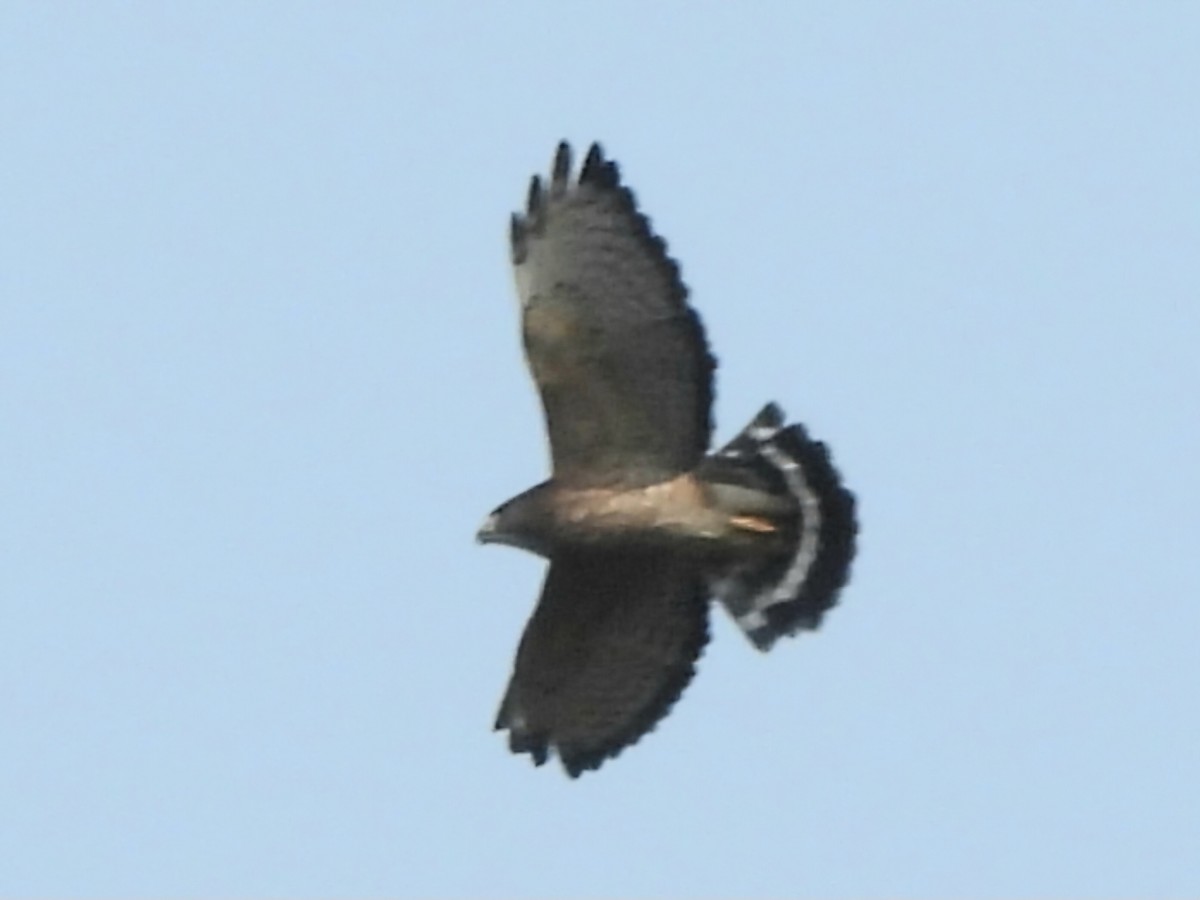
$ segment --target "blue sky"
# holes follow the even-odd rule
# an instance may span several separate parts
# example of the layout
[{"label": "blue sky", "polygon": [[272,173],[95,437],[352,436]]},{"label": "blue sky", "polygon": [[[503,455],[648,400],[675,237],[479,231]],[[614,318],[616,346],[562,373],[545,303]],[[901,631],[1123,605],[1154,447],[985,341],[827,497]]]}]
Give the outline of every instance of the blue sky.
[{"label": "blue sky", "polygon": [[[1200,891],[1200,607],[1200,361],[1200,14],[1192,4],[310,4],[11,3],[0,9],[0,787],[0,894],[115,896],[1178,896]],[[523,367],[506,248],[507,218],[560,139],[603,141],[679,259],[720,361],[716,416],[722,441],[772,398],[827,442],[860,501],[864,532],[853,580],[822,630],[758,655],[723,617],[685,698],[654,735],[579,782],[510,755],[490,725],[543,570],[532,556],[472,544],[475,526],[498,501],[544,477],[546,454],[538,404]]]}]

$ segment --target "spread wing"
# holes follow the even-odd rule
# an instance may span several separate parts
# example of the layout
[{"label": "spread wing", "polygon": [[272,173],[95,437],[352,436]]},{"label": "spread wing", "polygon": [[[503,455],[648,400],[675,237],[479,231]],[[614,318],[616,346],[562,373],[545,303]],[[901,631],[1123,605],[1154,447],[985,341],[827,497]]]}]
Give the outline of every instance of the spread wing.
[{"label": "spread wing", "polygon": [[571,776],[595,768],[652,729],[666,715],[694,673],[694,664],[708,639],[707,604],[700,579],[685,561],[659,554],[580,553],[556,557],[550,565],[539,604],[521,640],[514,671],[499,712],[496,729],[509,729],[512,752],[529,752],[539,766],[553,748]]},{"label": "spread wing", "polygon": [[698,316],[688,305],[678,268],[638,210],[632,193],[621,185],[617,165],[605,159],[599,145],[592,145],[577,180],[572,180],[570,148],[563,142],[558,149],[548,187],[536,175],[531,182],[526,213],[512,217],[511,243],[526,354],[545,409],[555,479],[561,483],[582,486],[620,485],[632,487],[664,480],[696,466],[709,443],[713,361]]}]

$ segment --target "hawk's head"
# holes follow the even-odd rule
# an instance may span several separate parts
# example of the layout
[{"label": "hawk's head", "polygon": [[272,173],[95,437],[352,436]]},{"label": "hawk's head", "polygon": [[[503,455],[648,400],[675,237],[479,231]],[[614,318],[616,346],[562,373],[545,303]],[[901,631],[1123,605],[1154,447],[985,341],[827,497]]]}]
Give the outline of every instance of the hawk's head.
[{"label": "hawk's head", "polygon": [[478,542],[483,544],[496,543],[515,547],[549,558],[552,546],[551,537],[553,529],[552,515],[547,506],[549,499],[546,484],[541,484],[507,501],[497,508],[485,519],[476,536]]}]

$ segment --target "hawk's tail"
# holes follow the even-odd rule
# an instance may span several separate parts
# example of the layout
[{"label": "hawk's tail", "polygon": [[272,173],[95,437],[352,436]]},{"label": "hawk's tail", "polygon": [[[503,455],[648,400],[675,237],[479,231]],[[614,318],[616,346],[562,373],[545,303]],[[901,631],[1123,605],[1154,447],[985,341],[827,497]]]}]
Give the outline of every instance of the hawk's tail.
[{"label": "hawk's tail", "polygon": [[778,637],[818,627],[824,613],[836,603],[838,593],[847,580],[855,549],[857,526],[854,496],[845,488],[824,444],[810,438],[801,424],[785,425],[782,409],[769,403],[735,439],[707,460],[706,475],[714,482],[769,494],[772,499],[784,501],[789,514],[771,517],[771,525],[782,534],[785,552],[737,563],[710,578],[709,587],[713,597],[719,598],[756,647],[767,651]]}]

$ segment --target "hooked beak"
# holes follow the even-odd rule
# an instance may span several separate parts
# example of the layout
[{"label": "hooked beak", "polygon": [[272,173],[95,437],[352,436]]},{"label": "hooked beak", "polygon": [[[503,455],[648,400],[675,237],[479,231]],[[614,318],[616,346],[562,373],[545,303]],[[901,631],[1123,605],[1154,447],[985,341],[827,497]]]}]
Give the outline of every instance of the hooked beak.
[{"label": "hooked beak", "polygon": [[496,535],[498,522],[498,513],[492,513],[486,518],[476,534],[476,541],[481,544],[495,543],[499,540]]}]

